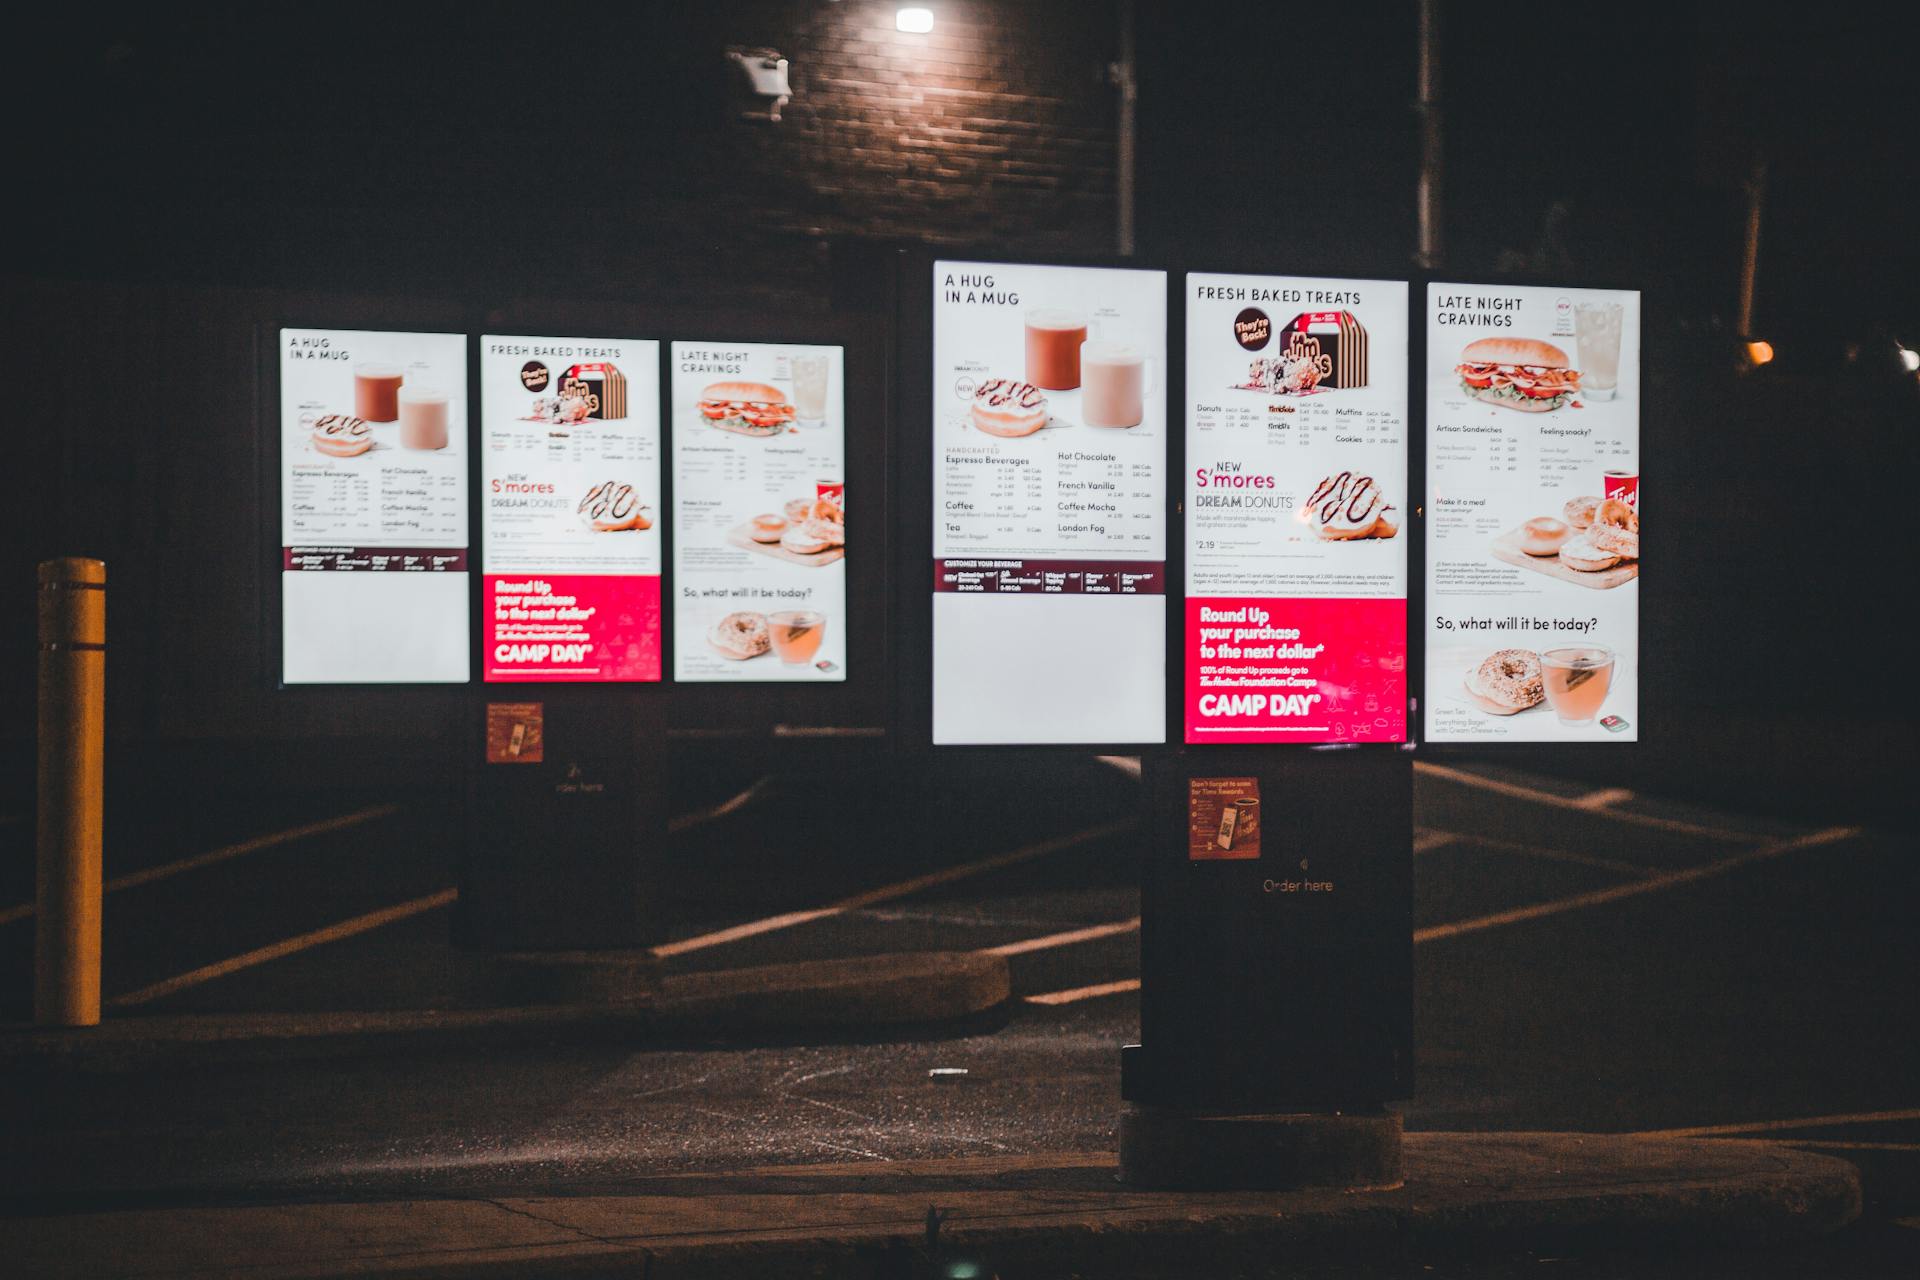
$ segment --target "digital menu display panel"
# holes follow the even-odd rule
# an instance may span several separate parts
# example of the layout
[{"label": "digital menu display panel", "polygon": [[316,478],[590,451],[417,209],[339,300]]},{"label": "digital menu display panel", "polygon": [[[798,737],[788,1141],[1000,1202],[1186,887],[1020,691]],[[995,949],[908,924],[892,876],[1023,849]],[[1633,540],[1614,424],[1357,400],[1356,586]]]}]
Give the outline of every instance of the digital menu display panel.
[{"label": "digital menu display panel", "polygon": [[658,681],[662,674],[661,436],[659,418],[659,344],[653,341],[489,335],[481,339],[482,677],[488,682],[589,682]]},{"label": "digital menu display panel", "polygon": [[933,266],[933,741],[938,744],[1157,743],[1165,738],[1166,275],[1158,271],[939,261]]},{"label": "digital menu display panel", "polygon": [[672,429],[674,468],[675,680],[835,682],[847,679],[847,633],[844,350],[841,346],[734,342],[674,342],[671,349]]},{"label": "digital menu display panel", "polygon": [[1427,438],[1428,472],[1426,736],[1432,741],[1629,742],[1638,737],[1641,300],[1637,291],[1434,283],[1427,294]]},{"label": "digital menu display panel", "polygon": [[1408,299],[1406,282],[1212,274],[1186,276],[1187,318],[1185,741],[1189,743],[1402,742],[1407,737],[1407,409]]},{"label": "digital menu display panel", "polygon": [[467,389],[466,342],[464,335],[283,328],[279,333],[280,403],[279,456],[282,545],[282,679],[287,683],[461,683],[469,679]]}]

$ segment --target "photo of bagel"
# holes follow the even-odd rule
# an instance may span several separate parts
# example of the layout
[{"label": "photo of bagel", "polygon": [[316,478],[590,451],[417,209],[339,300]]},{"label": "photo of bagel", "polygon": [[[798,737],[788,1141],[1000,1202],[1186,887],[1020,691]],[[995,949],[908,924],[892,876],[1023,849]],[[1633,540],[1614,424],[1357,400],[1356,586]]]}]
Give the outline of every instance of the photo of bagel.
[{"label": "photo of bagel", "polygon": [[696,408],[702,420],[719,429],[754,437],[777,436],[787,431],[794,423],[795,409],[784,392],[768,384],[748,381],[727,381],[710,384],[702,392]]},{"label": "photo of bagel", "polygon": [[845,508],[832,497],[796,498],[784,503],[779,513],[765,511],[737,525],[727,533],[727,541],[735,546],[788,562],[817,567],[843,559],[845,552]]},{"label": "photo of bagel", "polygon": [[1465,676],[1465,690],[1471,703],[1489,714],[1507,716],[1541,705],[1545,698],[1542,667],[1538,652],[1522,648],[1506,648],[1491,653]]},{"label": "photo of bagel", "polygon": [[1616,499],[1578,496],[1563,503],[1557,515],[1535,515],[1492,541],[1490,550],[1494,558],[1589,588],[1612,589],[1639,577],[1639,519],[1636,507]]},{"label": "photo of bagel", "polygon": [[723,658],[733,661],[745,661],[765,654],[771,650],[771,635],[767,618],[764,614],[752,611],[741,611],[727,614],[716,622],[709,630],[707,638],[710,646]]}]

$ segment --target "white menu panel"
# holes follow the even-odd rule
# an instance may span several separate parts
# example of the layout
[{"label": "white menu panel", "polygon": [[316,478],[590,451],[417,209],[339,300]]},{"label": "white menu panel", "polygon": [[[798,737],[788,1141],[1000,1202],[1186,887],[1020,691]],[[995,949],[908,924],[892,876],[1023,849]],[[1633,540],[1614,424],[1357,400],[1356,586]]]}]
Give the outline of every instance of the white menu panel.
[{"label": "white menu panel", "polygon": [[1428,472],[1426,735],[1432,741],[1624,742],[1638,737],[1641,305],[1636,291],[1434,283],[1427,294],[1427,436]]},{"label": "white menu panel", "polygon": [[279,444],[283,575],[283,679],[288,683],[460,683],[469,677],[468,516],[466,338],[460,335],[285,328],[279,332],[280,398]]}]

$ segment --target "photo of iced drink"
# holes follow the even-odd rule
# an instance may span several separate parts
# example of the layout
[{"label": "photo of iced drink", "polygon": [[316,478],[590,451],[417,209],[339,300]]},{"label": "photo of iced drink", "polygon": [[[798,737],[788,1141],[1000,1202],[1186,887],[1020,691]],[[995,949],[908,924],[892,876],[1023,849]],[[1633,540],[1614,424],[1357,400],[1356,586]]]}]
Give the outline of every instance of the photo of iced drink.
[{"label": "photo of iced drink", "polygon": [[804,610],[776,612],[767,616],[773,650],[783,663],[790,666],[804,665],[812,661],[820,648],[824,636],[825,616],[820,612]]},{"label": "photo of iced drink", "polygon": [[793,393],[796,420],[802,426],[817,427],[824,424],[829,380],[829,361],[825,355],[796,355],[791,361]]},{"label": "photo of iced drink", "polygon": [[1622,323],[1622,305],[1616,302],[1583,302],[1575,306],[1575,326],[1579,366],[1581,374],[1580,391],[1585,398],[1595,401],[1607,401],[1613,399],[1617,389]]},{"label": "photo of iced drink", "polygon": [[400,443],[403,448],[413,450],[437,450],[446,448],[448,441],[449,411],[449,395],[443,391],[428,389],[402,388],[397,392]]},{"label": "photo of iced drink", "polygon": [[373,363],[355,365],[354,374],[355,415],[369,422],[388,423],[396,421],[398,414],[398,394],[403,382],[403,370],[397,365]]},{"label": "photo of iced drink", "polygon": [[1025,313],[1026,380],[1038,388],[1054,390],[1072,390],[1081,386],[1081,348],[1089,336],[1085,317],[1075,312],[1053,309],[1037,309]]},{"label": "photo of iced drink", "polygon": [[1550,649],[1540,655],[1546,701],[1562,724],[1577,727],[1593,723],[1609,693],[1615,669],[1615,653],[1605,646],[1589,645]]}]

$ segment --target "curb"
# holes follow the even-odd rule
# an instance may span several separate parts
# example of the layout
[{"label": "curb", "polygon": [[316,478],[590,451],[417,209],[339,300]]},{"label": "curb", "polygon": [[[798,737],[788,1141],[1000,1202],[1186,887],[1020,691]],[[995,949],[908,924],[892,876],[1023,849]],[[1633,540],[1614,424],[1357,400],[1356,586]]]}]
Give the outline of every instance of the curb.
[{"label": "curb", "polygon": [[682,975],[619,988],[617,974],[633,972],[628,960],[614,961],[614,985],[584,976],[570,980],[581,991],[599,992],[599,999],[470,1009],[234,1014],[161,1014],[108,1018],[95,1028],[46,1029],[20,1024],[0,1025],[0,1071],[63,1069],[105,1073],[146,1069],[374,1056],[395,1052],[554,1043],[621,1044],[642,1047],[673,1039],[712,1041],[756,1040],[779,1034],[828,1036],[858,1029],[931,1030],[972,1021],[1005,1004],[1011,992],[1006,958],[970,953],[889,954]]},{"label": "curb", "polygon": [[[641,1193],[75,1213],[0,1221],[0,1250],[35,1274],[110,1274],[135,1255],[153,1270],[263,1278],[371,1275],[395,1277],[630,1276],[674,1280],[961,1274],[952,1264],[973,1260],[976,1274],[1183,1277],[1205,1274],[1302,1274],[1302,1264],[1326,1263],[1347,1277],[1357,1264],[1568,1249],[1614,1254],[1665,1246],[1775,1248],[1830,1235],[1858,1215],[1860,1187],[1850,1164],[1770,1144],[1524,1133],[1407,1135],[1405,1189],[1379,1192],[1138,1192],[1116,1187],[1111,1155],[1073,1155],[831,1165],[646,1179]],[[937,1251],[925,1246],[929,1209],[942,1217]]]}]

